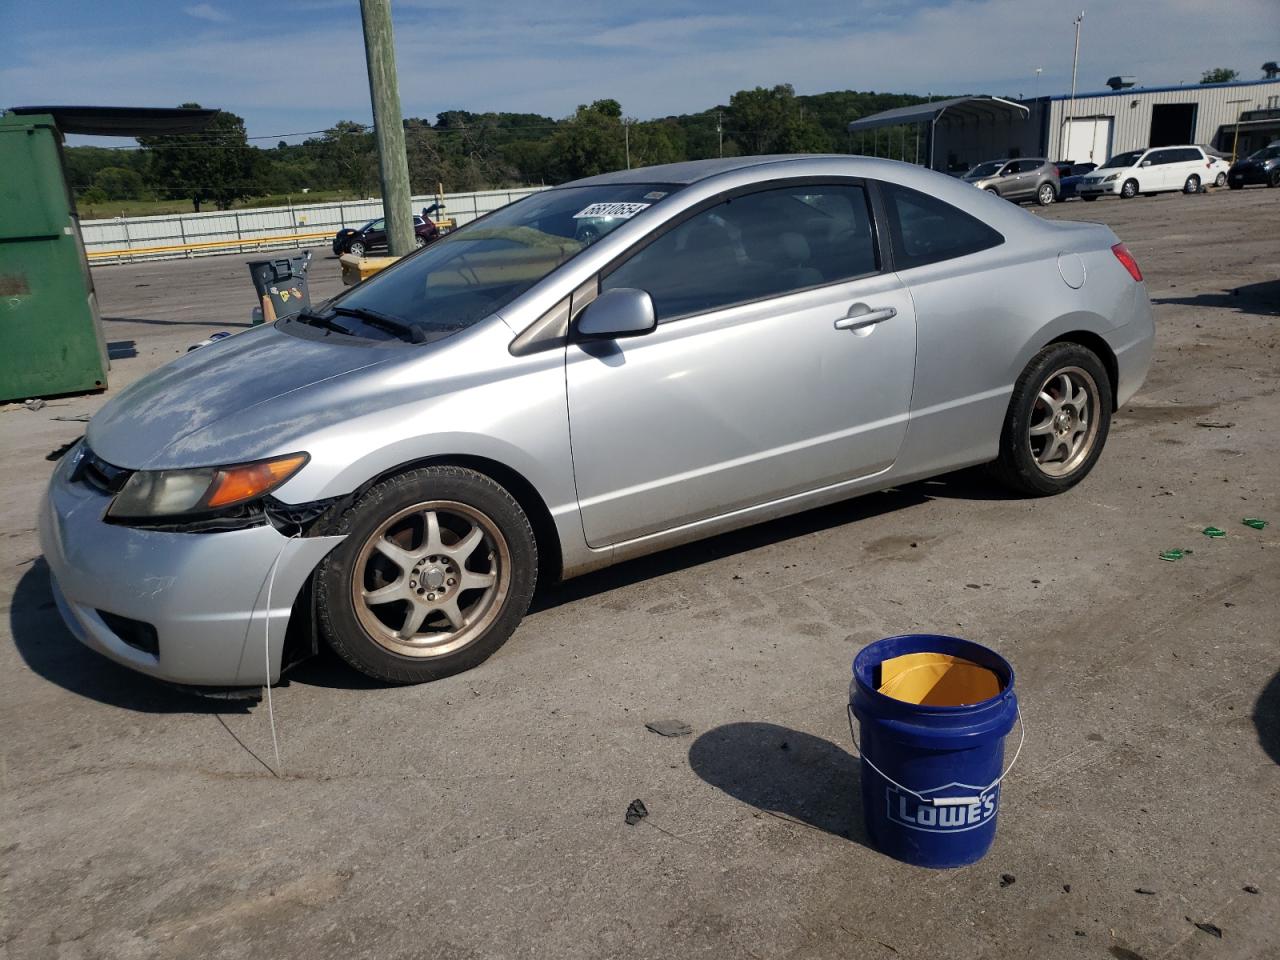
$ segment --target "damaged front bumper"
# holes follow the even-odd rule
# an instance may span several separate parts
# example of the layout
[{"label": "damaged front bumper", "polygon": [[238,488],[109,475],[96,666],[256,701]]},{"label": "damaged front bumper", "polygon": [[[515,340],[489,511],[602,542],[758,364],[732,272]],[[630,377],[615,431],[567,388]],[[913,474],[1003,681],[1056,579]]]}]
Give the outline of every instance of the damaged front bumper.
[{"label": "damaged front bumper", "polygon": [[71,479],[70,457],[65,457],[54,473],[38,519],[41,547],[52,574],[54,596],[65,623],[78,640],[120,664],[173,683],[216,686],[243,686],[273,683],[279,678],[286,629],[295,598],[317,564],[344,538],[337,536],[286,537],[270,523],[216,532],[195,533],[139,528],[103,521],[111,496]]}]

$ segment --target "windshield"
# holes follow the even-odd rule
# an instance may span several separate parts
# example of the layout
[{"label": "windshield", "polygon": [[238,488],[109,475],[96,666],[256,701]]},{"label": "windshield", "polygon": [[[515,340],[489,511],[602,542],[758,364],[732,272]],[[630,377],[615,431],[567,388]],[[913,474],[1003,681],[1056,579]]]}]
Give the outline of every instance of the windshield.
[{"label": "windshield", "polygon": [[1280,145],[1272,145],[1257,151],[1249,156],[1249,160],[1263,161],[1273,159],[1280,158]]},{"label": "windshield", "polygon": [[1144,150],[1136,150],[1116,155],[1103,165],[1101,169],[1114,168],[1126,168],[1135,165],[1139,159],[1145,152]]},{"label": "windshield", "polygon": [[604,184],[542,191],[500,209],[449,234],[397,265],[377,274],[324,304],[320,312],[355,309],[374,312],[434,335],[463,329],[495,312],[583,250],[631,218],[642,214],[678,188],[671,185],[645,184]]},{"label": "windshield", "polygon": [[971,169],[966,175],[966,179],[979,179],[993,176],[1000,170],[1003,165],[1003,161],[993,161],[979,164]]}]

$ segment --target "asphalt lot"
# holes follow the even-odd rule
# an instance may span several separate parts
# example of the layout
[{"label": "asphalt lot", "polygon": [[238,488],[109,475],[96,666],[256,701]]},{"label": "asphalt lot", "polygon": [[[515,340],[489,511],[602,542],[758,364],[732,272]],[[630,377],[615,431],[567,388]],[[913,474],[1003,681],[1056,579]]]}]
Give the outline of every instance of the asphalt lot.
[{"label": "asphalt lot", "polygon": [[[78,646],[57,619],[33,527],[52,452],[76,436],[104,396],[56,399],[39,411],[0,405],[0,790],[0,958],[633,958],[1259,958],[1280,956],[1280,454],[1280,189],[1054,205],[1043,216],[1107,221],[1140,260],[1157,310],[1158,354],[1146,387],[1118,416],[1098,470],[1068,495],[1036,502],[1008,499],[970,474],[914,485],[685,547],[544,591],[511,642],[481,669],[416,689],[372,687],[328,657],[306,664],[273,694],[283,767],[275,776],[266,705],[192,698],[121,669]],[[866,847],[845,710],[851,656],[874,638],[917,629],[956,633],[996,647],[1013,662],[1028,732],[1023,758],[1005,785],[997,843],[978,865],[940,873],[899,865]],[[243,256],[94,269],[118,389],[214,331],[246,325],[254,301]],[[317,295],[339,289],[337,262],[321,249],[311,271]],[[685,719],[693,736],[665,739],[645,730],[645,720]],[[623,812],[640,797],[651,816],[627,827]],[[1157,557],[1171,546],[1194,549],[1176,564]],[[1240,525],[1245,515],[1273,520],[1261,533]],[[1200,535],[1210,523],[1228,531],[1223,541]]]}]

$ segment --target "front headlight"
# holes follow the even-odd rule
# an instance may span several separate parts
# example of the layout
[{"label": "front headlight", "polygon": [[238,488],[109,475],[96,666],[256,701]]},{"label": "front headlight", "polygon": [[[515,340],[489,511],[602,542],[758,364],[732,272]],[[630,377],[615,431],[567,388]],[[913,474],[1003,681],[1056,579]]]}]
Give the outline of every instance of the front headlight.
[{"label": "front headlight", "polygon": [[1103,182],[1106,183],[1112,182],[1118,179],[1119,175],[1120,174],[1116,173],[1106,177]]},{"label": "front headlight", "polygon": [[296,473],[309,459],[306,453],[298,453],[256,462],[218,467],[177,470],[139,471],[131,475],[108,509],[108,516],[118,519],[141,519],[194,514],[205,514],[251,501],[276,489]]}]

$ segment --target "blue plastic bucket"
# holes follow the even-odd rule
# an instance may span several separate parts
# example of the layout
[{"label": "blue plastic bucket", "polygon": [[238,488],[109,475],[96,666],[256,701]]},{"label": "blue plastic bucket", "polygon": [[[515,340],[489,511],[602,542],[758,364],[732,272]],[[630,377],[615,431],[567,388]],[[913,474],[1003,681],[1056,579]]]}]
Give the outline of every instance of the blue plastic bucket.
[{"label": "blue plastic bucket", "polygon": [[[973,863],[985,855],[994,840],[1004,766],[1004,740],[1019,717],[1012,667],[1002,656],[978,644],[948,636],[916,634],[885,638],[862,649],[854,659],[849,709],[851,729],[856,716],[861,737],[855,736],[861,756],[861,794],[868,838],[878,850],[898,860],[925,867],[946,868]],[[943,654],[993,672],[1000,692],[978,702],[952,706],[930,706],[896,699],[881,692],[881,668],[887,661],[911,654]]]}]

